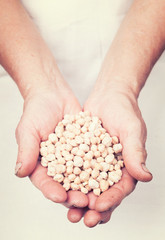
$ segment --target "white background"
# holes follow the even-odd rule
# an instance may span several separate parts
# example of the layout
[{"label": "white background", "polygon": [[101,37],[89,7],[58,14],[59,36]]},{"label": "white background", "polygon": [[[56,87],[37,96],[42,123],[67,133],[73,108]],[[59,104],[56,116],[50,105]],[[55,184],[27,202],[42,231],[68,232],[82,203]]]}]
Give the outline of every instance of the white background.
[{"label": "white background", "polygon": [[[7,75],[0,78],[0,158],[1,162],[0,173],[0,240],[52,240],[56,239],[61,240],[76,240],[93,239],[98,240],[102,239],[125,240],[165,240],[165,182],[164,178],[165,166],[165,109],[164,105],[165,101],[165,62],[162,58],[156,65],[151,74],[139,98],[139,104],[148,129],[147,149],[148,153],[148,160],[147,165],[154,177],[150,183],[139,183],[133,193],[127,197],[113,214],[110,222],[105,225],[99,225],[92,229],[85,227],[82,221],[76,224],[71,223],[66,219],[67,210],[62,206],[51,202],[43,197],[41,193],[32,185],[28,178],[23,179],[19,179],[14,175],[14,171],[17,154],[17,145],[15,139],[15,129],[22,113],[23,100],[15,84]],[[84,102],[84,97],[88,92],[85,88],[81,91],[85,84],[81,84],[88,72],[89,74],[85,81],[91,86],[93,82],[89,83],[88,78],[94,81],[103,56],[116,31],[118,23],[109,13],[110,0],[104,0],[104,5],[99,1],[104,14],[100,18],[101,34],[102,44],[106,43],[99,60],[93,54],[87,63],[88,56],[88,49],[92,49],[95,53],[100,40],[94,41],[96,33],[96,25],[91,16],[91,12],[81,9],[80,19],[84,19],[81,26],[84,31],[88,30],[89,38],[92,41],[88,47],[88,39],[83,38],[79,35],[80,40],[83,39],[84,46],[82,48],[85,52],[79,50],[80,46],[72,43],[74,32],[70,32],[68,37],[75,48],[71,49],[67,57],[66,63],[60,63],[61,56],[61,52],[55,52],[61,69],[64,75],[68,75],[72,80],[72,75],[70,71],[74,69],[74,75],[75,79],[70,83],[76,95],[80,97],[79,101]],[[47,25],[43,22],[37,21],[41,28],[45,29],[42,34],[49,37],[46,40],[50,47],[54,48],[54,43],[56,44],[55,48],[60,46],[62,37],[66,47],[69,39],[63,38],[62,30],[56,31],[59,35],[53,33],[54,26],[51,22],[51,16],[57,16],[52,10],[52,14],[44,15],[45,6],[47,6],[47,1],[41,10],[41,1],[35,0],[36,5],[36,9],[31,9],[36,17],[36,21],[42,17],[47,21]],[[76,68],[73,61],[72,69],[67,68],[68,61],[72,64],[72,56],[75,60],[74,52],[84,60],[81,70],[77,62]],[[123,12],[123,7],[128,0],[123,0],[123,6],[120,2],[121,11],[118,11],[118,5],[119,1],[115,1],[120,22]],[[71,29],[76,27],[77,22],[73,19]],[[35,1],[29,0],[24,0],[27,5]],[[111,29],[112,36],[107,34],[107,29]],[[95,5],[95,1],[89,1],[92,5],[92,10]],[[93,69],[91,69],[91,63],[94,58]],[[60,15],[58,21],[64,18]],[[93,42],[96,42],[96,46],[93,46]],[[56,12],[61,13],[57,8]],[[62,24],[61,29],[65,30]],[[69,19],[64,19],[67,23]],[[114,28],[114,21],[116,24]],[[66,48],[61,47],[62,50]]]}]

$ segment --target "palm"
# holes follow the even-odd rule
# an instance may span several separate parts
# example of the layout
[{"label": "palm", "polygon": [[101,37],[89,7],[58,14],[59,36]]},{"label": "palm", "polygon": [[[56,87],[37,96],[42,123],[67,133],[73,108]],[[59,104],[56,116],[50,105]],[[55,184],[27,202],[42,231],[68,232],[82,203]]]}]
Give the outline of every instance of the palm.
[{"label": "palm", "polygon": [[66,192],[62,186],[58,183],[53,180],[53,178],[49,177],[46,172],[47,172],[46,168],[42,167],[38,161],[39,145],[42,140],[46,140],[49,134],[54,131],[55,127],[59,121],[63,118],[64,114],[68,113],[73,114],[79,112],[81,108],[76,99],[70,94],[69,99],[70,100],[66,101],[60,96],[58,96],[53,92],[49,92],[32,97],[25,101],[24,112],[16,132],[17,140],[19,148],[18,155],[18,162],[22,162],[22,166],[18,174],[20,177],[29,175],[32,182],[36,187],[40,189],[43,194],[49,199],[55,202],[64,203],[67,198],[67,203],[64,204],[68,206],[75,204],[80,207],[86,206],[87,202],[87,197],[80,192],[70,192],[67,197]]},{"label": "palm", "polygon": [[[119,183],[116,184],[98,197],[94,196],[92,193],[88,194],[89,203],[88,206],[90,210],[85,213],[84,217],[84,221],[87,226],[94,226],[100,221],[107,222],[110,218],[112,212],[120,203],[124,197],[131,193],[134,189],[137,181],[136,182],[135,178],[143,181],[148,181],[152,178],[150,174],[145,174],[140,168],[139,160],[144,163],[146,155],[145,150],[146,130],[144,122],[141,116],[141,114],[136,102],[128,96],[118,92],[105,91],[99,95],[99,92],[94,92],[90,97],[86,103],[84,109],[90,111],[94,115],[98,116],[102,121],[104,126],[110,134],[118,136],[123,146],[123,155],[126,167],[123,171],[123,176]],[[75,210],[70,209],[68,215],[71,220],[76,213],[76,208]],[[84,212],[80,212],[79,213],[77,209],[77,214],[79,214],[79,218],[83,216]]]},{"label": "palm", "polygon": [[146,181],[151,180],[151,176],[144,174],[140,165],[140,164],[145,162],[146,156],[145,144],[146,138],[146,127],[141,115],[141,114],[136,101],[132,98],[128,96],[121,93],[111,93],[109,90],[108,94],[105,93],[103,97],[97,98],[92,96],[87,102],[85,106],[85,110],[91,111],[93,115],[99,116],[102,121],[104,126],[110,134],[110,135],[114,135],[118,136],[123,146],[123,155],[126,167],[129,174],[138,180],[142,181]]}]

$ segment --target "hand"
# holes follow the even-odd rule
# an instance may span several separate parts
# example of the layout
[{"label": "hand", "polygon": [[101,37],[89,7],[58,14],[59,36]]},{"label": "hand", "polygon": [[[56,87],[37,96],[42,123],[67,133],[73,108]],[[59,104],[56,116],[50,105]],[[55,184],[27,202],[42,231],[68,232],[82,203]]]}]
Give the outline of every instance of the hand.
[{"label": "hand", "polygon": [[138,106],[137,101],[133,94],[128,90],[124,89],[117,89],[114,87],[109,90],[104,88],[97,91],[97,89],[92,93],[90,97],[85,104],[84,109],[90,111],[94,115],[98,116],[102,120],[103,124],[106,129],[112,136],[115,135],[119,138],[121,143],[123,146],[123,152],[124,162],[127,170],[130,175],[136,179],[140,181],[150,181],[152,178],[152,176],[148,169],[146,168],[145,163],[147,155],[145,147],[146,137],[147,133],[145,124]]},{"label": "hand", "polygon": [[123,174],[121,179],[118,183],[114,185],[108,190],[103,193],[102,193],[100,197],[98,197],[92,193],[93,192],[88,193],[88,207],[82,208],[75,208],[73,207],[68,210],[68,219],[72,222],[77,222],[81,220],[84,216],[84,224],[88,227],[93,227],[97,225],[98,224],[102,224],[106,223],[110,220],[112,212],[114,211],[116,207],[118,207],[123,199],[133,191],[136,185],[137,181],[129,175],[125,167],[123,170]]},{"label": "hand", "polygon": [[[105,127],[110,134],[118,136],[123,146],[123,154],[125,165],[125,169],[123,169],[123,174],[122,178],[119,183],[116,184],[97,198],[91,192],[88,196],[89,200],[88,208],[93,210],[87,210],[84,216],[84,221],[86,225],[90,227],[95,226],[101,219],[104,223],[108,221],[112,212],[120,203],[124,197],[131,193],[134,189],[136,184],[136,180],[145,181],[150,181],[152,177],[151,173],[147,170],[145,166],[146,154],[145,146],[146,136],[146,127],[137,104],[137,102],[133,95],[127,91],[114,89],[109,90],[100,88],[94,91],[86,103],[84,109],[90,111],[94,115],[99,117],[102,121]],[[70,209],[68,213],[68,218],[72,221],[75,216],[79,216],[80,219],[85,212],[74,209]]]},{"label": "hand", "polygon": [[88,203],[88,198],[83,193],[75,191],[69,191],[68,195],[62,186],[62,185],[54,181],[52,177],[50,177],[46,174],[47,170],[46,168],[42,167],[38,160],[39,151],[39,147],[41,140],[46,140],[49,134],[54,131],[56,125],[63,117],[66,113],[73,114],[80,112],[81,108],[78,102],[69,89],[64,90],[64,87],[61,91],[57,91],[57,89],[46,89],[38,92],[34,94],[29,94],[25,100],[24,106],[24,110],[19,124],[16,130],[16,137],[18,145],[18,156],[17,161],[16,172],[17,176],[22,177],[29,176],[33,184],[43,193],[45,197],[55,202],[68,204],[66,206],[70,206],[74,205],[78,207],[85,207]]}]

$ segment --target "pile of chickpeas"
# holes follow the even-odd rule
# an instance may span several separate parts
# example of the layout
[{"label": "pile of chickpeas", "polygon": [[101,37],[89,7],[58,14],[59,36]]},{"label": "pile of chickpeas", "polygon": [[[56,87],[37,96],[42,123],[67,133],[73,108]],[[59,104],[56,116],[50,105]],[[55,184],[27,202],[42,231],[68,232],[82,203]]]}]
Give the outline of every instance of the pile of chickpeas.
[{"label": "pile of chickpeas", "polygon": [[47,175],[51,176],[56,181],[62,184],[66,191],[70,190],[79,190],[85,194],[91,191],[98,196],[103,192],[109,189],[112,185],[120,180],[122,175],[122,169],[124,165],[122,154],[122,147],[117,136],[110,136],[103,127],[101,122],[98,117],[90,116],[90,112],[81,112],[76,115],[65,115],[63,120],[56,126],[54,133],[49,134],[48,140],[40,143],[41,166],[48,168]]}]

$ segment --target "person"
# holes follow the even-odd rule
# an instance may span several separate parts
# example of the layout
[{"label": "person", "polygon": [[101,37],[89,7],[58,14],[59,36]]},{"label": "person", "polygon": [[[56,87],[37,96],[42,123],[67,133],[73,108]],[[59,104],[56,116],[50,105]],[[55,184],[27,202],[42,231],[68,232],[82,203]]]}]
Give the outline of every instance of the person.
[{"label": "person", "polygon": [[[27,11],[21,1],[17,0],[0,0],[0,63],[11,76],[16,83],[24,100],[23,114],[16,130],[16,137],[18,145],[18,155],[16,169],[16,175],[19,177],[29,176],[33,184],[43,193],[45,197],[57,203],[61,203],[69,208],[68,213],[68,219],[72,222],[78,222],[84,216],[84,222],[88,227],[92,227],[100,223],[104,223],[108,222],[114,209],[119,205],[124,198],[134,190],[137,181],[141,181],[146,182],[152,180],[152,175],[146,167],[145,163],[147,154],[145,149],[146,135],[146,127],[138,105],[138,97],[152,68],[164,50],[165,44],[165,1],[160,0],[156,1],[152,0],[134,0],[122,22],[103,60],[97,79],[92,90],[83,106],[83,110],[87,110],[101,119],[105,127],[111,134],[119,137],[123,147],[123,155],[125,163],[125,167],[121,181],[96,198],[91,192],[87,196],[80,192],[74,191],[65,192],[61,185],[46,175],[46,169],[41,166],[38,161],[39,147],[41,140],[46,140],[49,133],[53,131],[56,125],[63,117],[65,113],[73,114],[79,112],[82,108],[79,102],[73,92],[61,73],[60,69],[63,64],[67,67],[71,64],[72,71],[68,72],[68,76],[73,77],[75,71],[79,71],[83,72],[83,64],[76,69],[73,62],[65,61],[61,52],[65,55],[71,48],[65,48],[58,37],[60,34],[58,27],[59,21],[55,22],[57,37],[55,49],[62,57],[56,60],[48,46],[53,44],[52,42],[46,43],[40,32],[34,23],[35,17],[32,16],[35,11],[32,7],[31,12]],[[92,53],[93,49],[97,49],[98,45],[91,49],[87,48],[85,49],[81,48],[81,43],[77,42],[83,57],[86,52]],[[76,17],[79,16],[80,5],[76,3]],[[77,86],[83,89],[83,82],[76,81]],[[95,32],[89,32],[93,37],[91,46],[95,44],[94,40]],[[79,25],[72,30],[76,40],[76,32]],[[68,5],[63,10],[62,16],[66,15]],[[106,7],[107,1],[105,1],[105,8],[107,12],[111,9]],[[81,22],[87,11],[77,22]],[[92,60],[90,66],[88,61],[89,69],[93,66]],[[39,8],[36,13],[36,20],[39,10]],[[72,21],[68,24],[72,27]],[[82,27],[82,31],[88,30]],[[74,61],[79,63],[76,57]],[[85,39],[90,40],[88,35]],[[32,2],[37,4],[37,0]],[[44,22],[42,22],[43,28],[44,30]],[[45,32],[46,36],[50,32]],[[97,4],[92,1],[94,6]],[[105,33],[108,26],[105,27]]]}]

